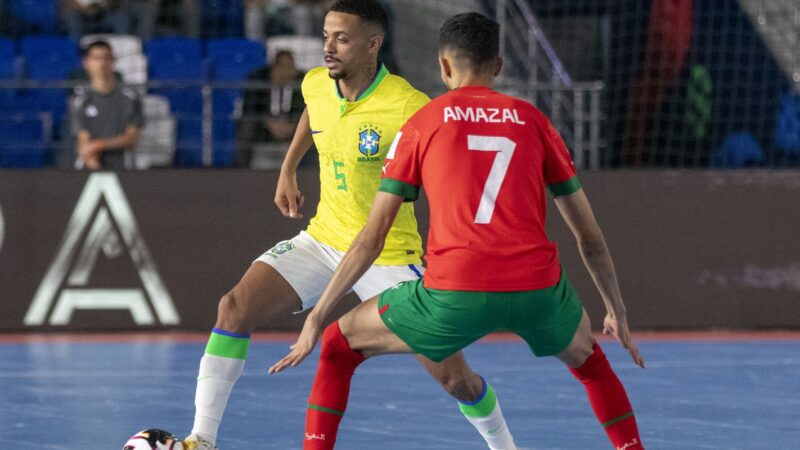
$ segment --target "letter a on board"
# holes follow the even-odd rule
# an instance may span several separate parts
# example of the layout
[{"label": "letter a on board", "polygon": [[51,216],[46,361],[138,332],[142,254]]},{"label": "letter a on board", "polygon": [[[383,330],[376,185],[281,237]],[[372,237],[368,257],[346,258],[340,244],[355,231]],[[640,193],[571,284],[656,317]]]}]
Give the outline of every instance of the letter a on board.
[{"label": "letter a on board", "polygon": [[[51,325],[69,325],[74,310],[129,310],[137,325],[150,325],[155,323],[154,311],[160,323],[166,325],[178,324],[180,320],[173,302],[158,272],[155,264],[140,233],[131,208],[118,179],[114,173],[98,173],[90,175],[71,217],[58,252],[40,285],[24,319],[25,324],[31,326],[42,325],[46,322]],[[130,257],[144,288],[110,288],[94,289],[88,286],[90,276],[101,251],[108,258],[115,258],[124,254]]]}]

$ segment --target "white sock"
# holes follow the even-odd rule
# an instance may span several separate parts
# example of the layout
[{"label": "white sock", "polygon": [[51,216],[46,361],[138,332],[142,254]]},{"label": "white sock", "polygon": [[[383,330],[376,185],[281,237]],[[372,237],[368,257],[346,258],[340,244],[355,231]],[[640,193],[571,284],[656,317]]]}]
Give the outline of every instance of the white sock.
[{"label": "white sock", "polygon": [[494,391],[490,385],[481,377],[483,384],[483,391],[477,400],[469,403],[459,402],[459,408],[466,418],[476,429],[484,439],[491,450],[517,450],[510,432],[505,421]]},{"label": "white sock", "polygon": [[495,407],[488,417],[475,417],[465,416],[470,423],[475,427],[484,439],[491,450],[517,450],[512,436],[503,416],[499,403],[496,403]]},{"label": "white sock", "polygon": [[243,371],[245,363],[244,359],[220,357],[206,353],[201,359],[197,381],[195,401],[196,410],[192,433],[200,436],[215,446],[219,427],[232,389]]}]

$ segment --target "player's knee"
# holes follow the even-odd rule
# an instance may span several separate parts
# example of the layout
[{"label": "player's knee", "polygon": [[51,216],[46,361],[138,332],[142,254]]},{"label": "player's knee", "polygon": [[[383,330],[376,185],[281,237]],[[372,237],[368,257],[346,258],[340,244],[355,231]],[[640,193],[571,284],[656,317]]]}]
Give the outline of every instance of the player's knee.
[{"label": "player's knee", "polygon": [[218,306],[217,327],[226,330],[234,332],[251,332],[251,325],[248,323],[246,307],[244,300],[230,292],[221,297]]},{"label": "player's knee", "polygon": [[340,340],[341,332],[338,322],[336,320],[327,327],[326,327],[321,337],[321,348],[320,359],[336,359],[338,354],[341,350]]}]

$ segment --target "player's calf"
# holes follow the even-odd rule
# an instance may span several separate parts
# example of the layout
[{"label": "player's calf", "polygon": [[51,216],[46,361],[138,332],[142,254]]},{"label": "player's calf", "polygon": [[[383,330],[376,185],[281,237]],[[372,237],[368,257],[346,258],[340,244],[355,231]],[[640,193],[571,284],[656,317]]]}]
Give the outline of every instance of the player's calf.
[{"label": "player's calf", "polygon": [[594,353],[579,367],[570,369],[573,375],[584,385],[592,407],[598,420],[603,427],[615,449],[622,450],[643,450],[644,448],[642,444],[633,410],[623,386],[611,367],[599,344],[594,344]]},{"label": "player's calf", "polygon": [[351,381],[354,371],[365,359],[362,354],[351,349],[347,341],[344,337],[337,321],[328,326],[322,336],[321,352],[319,363],[308,402],[303,450],[329,450],[334,448],[338,428],[347,406]]}]

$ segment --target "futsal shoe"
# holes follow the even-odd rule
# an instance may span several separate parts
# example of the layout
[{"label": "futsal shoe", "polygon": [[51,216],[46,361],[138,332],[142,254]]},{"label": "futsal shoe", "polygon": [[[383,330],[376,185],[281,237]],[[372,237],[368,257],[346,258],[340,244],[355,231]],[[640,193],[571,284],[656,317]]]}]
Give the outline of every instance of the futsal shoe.
[{"label": "futsal shoe", "polygon": [[182,441],[183,446],[183,450],[218,450],[218,448],[199,436],[194,434],[191,434]]}]

